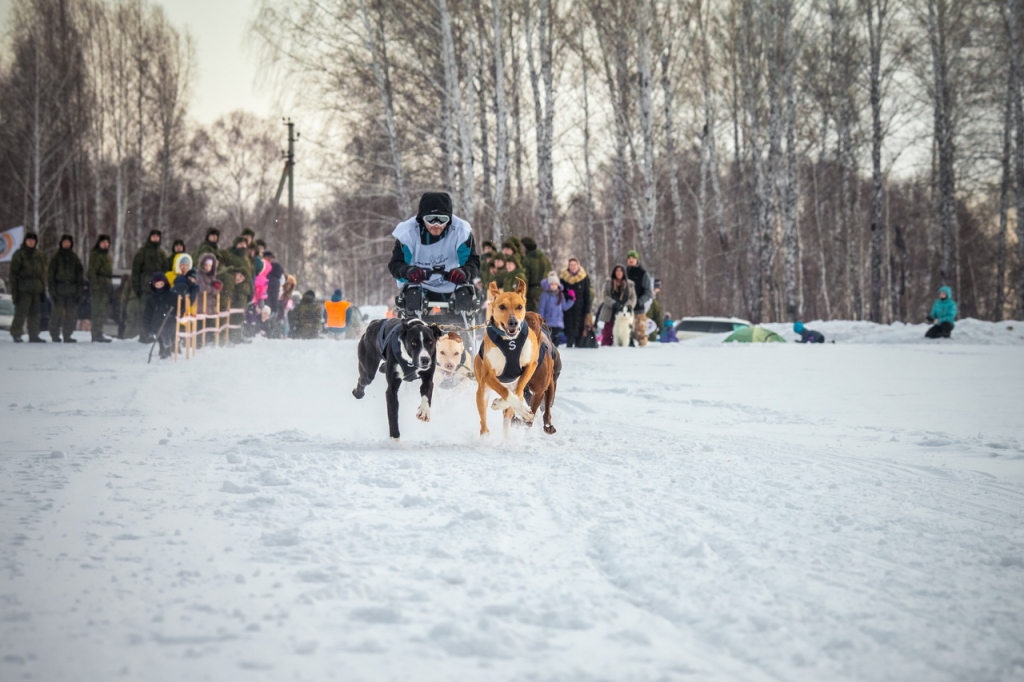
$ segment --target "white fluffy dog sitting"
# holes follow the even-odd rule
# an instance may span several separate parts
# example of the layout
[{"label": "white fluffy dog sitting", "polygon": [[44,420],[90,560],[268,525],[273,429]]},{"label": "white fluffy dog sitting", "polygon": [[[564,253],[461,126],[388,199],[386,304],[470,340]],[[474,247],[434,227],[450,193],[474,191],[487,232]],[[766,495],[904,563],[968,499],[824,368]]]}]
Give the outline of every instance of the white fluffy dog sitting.
[{"label": "white fluffy dog sitting", "polygon": [[628,346],[631,338],[633,336],[634,320],[633,312],[628,308],[622,308],[615,316],[613,330],[613,342],[615,346]]}]

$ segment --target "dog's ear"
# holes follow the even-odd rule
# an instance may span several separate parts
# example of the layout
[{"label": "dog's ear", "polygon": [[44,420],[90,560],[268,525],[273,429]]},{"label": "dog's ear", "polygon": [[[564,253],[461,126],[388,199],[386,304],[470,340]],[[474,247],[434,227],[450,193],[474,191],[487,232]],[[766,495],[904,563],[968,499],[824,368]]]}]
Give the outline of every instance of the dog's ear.
[{"label": "dog's ear", "polygon": [[433,335],[435,340],[441,337],[445,333],[435,324],[431,324],[429,328]]},{"label": "dog's ear", "polygon": [[521,296],[525,296],[527,292],[527,285],[525,281],[521,278],[517,277],[514,292],[515,293]]},{"label": "dog's ear", "polygon": [[488,299],[492,300],[498,296],[501,292],[496,282],[491,281],[488,288]]},{"label": "dog's ear", "polygon": [[448,332],[447,337],[451,340],[456,342],[463,343],[462,338],[455,332]]}]

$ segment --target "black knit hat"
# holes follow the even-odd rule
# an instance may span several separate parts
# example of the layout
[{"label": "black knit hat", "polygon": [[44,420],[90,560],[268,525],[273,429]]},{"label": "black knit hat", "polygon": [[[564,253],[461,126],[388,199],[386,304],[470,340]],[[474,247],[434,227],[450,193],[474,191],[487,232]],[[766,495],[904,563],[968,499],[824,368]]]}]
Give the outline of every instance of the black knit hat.
[{"label": "black knit hat", "polygon": [[423,217],[427,215],[446,215],[451,219],[453,212],[452,201],[450,195],[445,192],[425,192],[421,197],[416,218],[418,223],[422,226],[423,222]]},{"label": "black knit hat", "polygon": [[520,239],[521,243],[526,249],[529,252],[537,249],[537,245],[536,241],[532,238],[527,236]]},{"label": "black knit hat", "polygon": [[155,229],[151,229],[149,233],[149,237],[150,237],[154,235],[161,236],[162,238],[162,234],[161,230],[157,229],[153,228]]},{"label": "black knit hat", "polygon": [[37,233],[29,231],[24,236],[23,241],[26,240],[33,239],[31,240],[36,240],[38,243],[38,237]]},{"label": "black knit hat", "polygon": [[180,244],[182,246],[183,252],[185,249],[185,245],[184,241],[180,239],[175,239],[172,245],[172,249]]},{"label": "black knit hat", "polygon": [[58,244],[62,246],[63,242],[66,240],[70,242],[69,248],[73,248],[74,244],[74,238],[69,234],[63,234],[58,242]]},{"label": "black knit hat", "polygon": [[220,233],[219,229],[212,227],[207,229],[206,236],[207,238],[213,235],[217,235],[219,238],[220,234]]},{"label": "black knit hat", "polygon": [[494,242],[490,240],[487,240],[482,243],[481,248],[483,248],[490,247],[493,251],[497,251],[497,248]]},{"label": "black knit hat", "polygon": [[250,236],[255,237],[255,234],[253,230],[249,228],[245,228],[242,232],[242,236]]}]

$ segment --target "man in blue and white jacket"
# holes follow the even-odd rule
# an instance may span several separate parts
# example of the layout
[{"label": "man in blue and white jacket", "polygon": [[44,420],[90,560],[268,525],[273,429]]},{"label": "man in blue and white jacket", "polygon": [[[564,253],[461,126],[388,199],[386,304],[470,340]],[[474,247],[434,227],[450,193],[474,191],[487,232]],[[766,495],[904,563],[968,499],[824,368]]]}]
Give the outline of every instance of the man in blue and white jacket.
[{"label": "man in blue and white jacket", "polygon": [[403,290],[398,298],[399,306],[408,312],[416,313],[421,310],[425,301],[450,301],[453,312],[470,312],[476,309],[476,292],[473,282],[479,276],[480,258],[476,251],[471,225],[466,221],[453,215],[451,197],[445,192],[427,192],[422,195],[416,216],[398,224],[392,234],[396,239],[389,267],[389,271]]}]

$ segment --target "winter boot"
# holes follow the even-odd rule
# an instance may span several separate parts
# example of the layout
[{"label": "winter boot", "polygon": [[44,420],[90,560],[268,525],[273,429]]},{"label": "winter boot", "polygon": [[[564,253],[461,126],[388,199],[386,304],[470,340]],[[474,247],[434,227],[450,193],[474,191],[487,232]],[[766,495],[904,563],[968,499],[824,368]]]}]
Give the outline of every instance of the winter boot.
[{"label": "winter boot", "polygon": [[92,340],[95,344],[97,342],[102,343],[111,343],[112,339],[108,337],[104,336],[100,337]]},{"label": "winter boot", "polygon": [[32,343],[46,343],[46,340],[38,336],[33,338],[30,337],[29,342]]},{"label": "winter boot", "polygon": [[77,340],[71,337],[72,336],[68,336],[64,338],[64,343],[77,343]]},{"label": "winter boot", "polygon": [[20,335],[16,336],[12,335],[13,342],[17,343],[21,343],[24,341],[23,340]]}]

